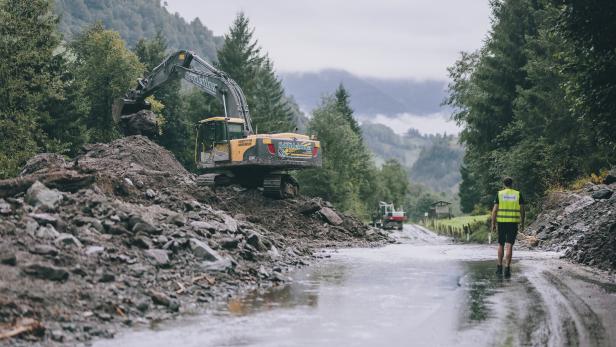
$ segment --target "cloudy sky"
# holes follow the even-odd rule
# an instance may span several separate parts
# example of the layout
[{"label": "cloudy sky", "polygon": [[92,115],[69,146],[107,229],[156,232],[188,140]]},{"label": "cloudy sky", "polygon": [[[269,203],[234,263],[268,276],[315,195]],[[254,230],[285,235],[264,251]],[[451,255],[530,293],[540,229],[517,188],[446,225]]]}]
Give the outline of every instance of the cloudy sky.
[{"label": "cloudy sky", "polygon": [[278,71],[314,71],[326,68],[340,68],[362,76],[394,78],[434,79],[443,80],[447,78],[446,67],[454,62],[461,50],[473,50],[480,47],[489,27],[489,11],[488,0],[259,0],[223,0],[213,1],[191,0],[167,0],[169,11],[176,12],[189,21],[197,17],[217,35],[225,34],[238,11],[245,11],[256,29],[255,34],[261,45],[270,55]]}]

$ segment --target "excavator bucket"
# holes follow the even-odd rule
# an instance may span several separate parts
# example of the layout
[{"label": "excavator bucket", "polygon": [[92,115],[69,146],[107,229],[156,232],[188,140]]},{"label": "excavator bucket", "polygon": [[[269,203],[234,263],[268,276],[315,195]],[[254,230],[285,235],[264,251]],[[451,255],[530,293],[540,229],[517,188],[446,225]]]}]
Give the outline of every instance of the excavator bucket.
[{"label": "excavator bucket", "polygon": [[151,110],[151,105],[147,102],[140,102],[132,100],[121,98],[117,98],[112,105],[112,116],[115,123],[119,123],[121,119],[121,116],[126,115],[137,113],[138,111],[145,110]]}]

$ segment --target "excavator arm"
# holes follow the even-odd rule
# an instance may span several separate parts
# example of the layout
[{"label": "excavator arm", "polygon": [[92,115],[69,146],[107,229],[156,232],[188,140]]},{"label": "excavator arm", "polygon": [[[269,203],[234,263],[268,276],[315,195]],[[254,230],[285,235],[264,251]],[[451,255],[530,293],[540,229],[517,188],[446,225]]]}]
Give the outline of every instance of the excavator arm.
[{"label": "excavator arm", "polygon": [[244,128],[247,133],[253,133],[252,123],[244,94],[238,84],[226,74],[213,66],[192,52],[185,50],[181,50],[172,54],[156,67],[144,79],[139,79],[137,87],[127,92],[124,98],[115,103],[113,108],[114,118],[117,122],[121,114],[131,114],[143,109],[148,109],[149,105],[145,99],[151,95],[168,81],[177,78],[182,78],[206,93],[215,97],[222,103],[226,117],[236,117],[244,119]]}]

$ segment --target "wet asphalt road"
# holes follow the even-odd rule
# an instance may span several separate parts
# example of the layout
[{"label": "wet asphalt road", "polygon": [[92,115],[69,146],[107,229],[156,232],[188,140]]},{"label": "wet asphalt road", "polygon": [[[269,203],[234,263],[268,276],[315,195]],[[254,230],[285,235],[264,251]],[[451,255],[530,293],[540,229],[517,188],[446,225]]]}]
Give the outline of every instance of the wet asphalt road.
[{"label": "wet asphalt road", "polygon": [[152,329],[144,329],[123,334],[112,340],[97,341],[94,346],[312,346],[612,346],[616,346],[616,285],[601,274],[559,260],[556,253],[514,251],[513,277],[507,280],[494,275],[495,246],[456,245],[419,227],[408,225],[397,235],[403,243],[375,249],[347,249],[328,254],[329,258],[292,275],[294,280],[291,284],[229,300],[227,305],[203,315],[190,317]]}]

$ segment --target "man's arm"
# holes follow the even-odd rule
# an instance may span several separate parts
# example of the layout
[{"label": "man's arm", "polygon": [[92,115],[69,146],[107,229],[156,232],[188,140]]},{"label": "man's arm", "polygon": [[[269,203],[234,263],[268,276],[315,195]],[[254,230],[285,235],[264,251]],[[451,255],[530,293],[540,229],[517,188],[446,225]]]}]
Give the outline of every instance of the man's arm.
[{"label": "man's arm", "polygon": [[491,223],[492,231],[496,231],[496,224],[498,208],[498,204],[494,204],[491,216]]},{"label": "man's arm", "polygon": [[520,206],[520,224],[519,231],[522,232],[524,231],[525,219],[525,206],[526,205],[522,204]]}]

